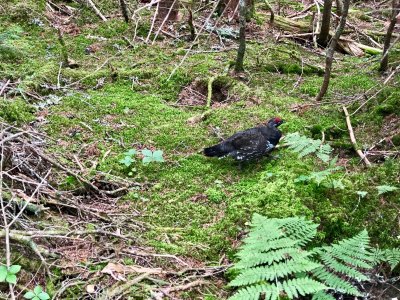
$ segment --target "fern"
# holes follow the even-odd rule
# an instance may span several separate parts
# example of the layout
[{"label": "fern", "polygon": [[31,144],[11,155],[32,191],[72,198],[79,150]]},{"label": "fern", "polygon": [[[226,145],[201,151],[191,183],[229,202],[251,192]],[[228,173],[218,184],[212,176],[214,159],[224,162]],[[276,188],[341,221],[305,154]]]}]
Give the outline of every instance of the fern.
[{"label": "fern", "polygon": [[371,269],[374,264],[374,253],[370,250],[368,233],[364,230],[352,238],[343,240],[338,243],[328,247],[323,247],[315,249],[314,252],[318,254],[320,259],[324,265],[324,267],[313,271],[313,273],[316,277],[327,285],[342,293],[357,296],[361,296],[361,292],[348,281],[354,280],[361,281],[367,281],[368,277],[358,270],[359,268],[366,269]]},{"label": "fern", "polygon": [[361,296],[361,294],[356,287],[355,288],[352,284],[345,280],[339,277],[333,273],[323,268],[319,268],[313,272],[313,274],[317,279],[326,284],[326,285],[340,293],[353,295],[356,296]]},{"label": "fern", "polygon": [[309,294],[313,294],[328,288],[319,282],[306,277],[302,278],[293,279],[276,283],[278,284],[263,284],[255,285],[240,289],[236,294],[229,298],[231,300],[246,300],[251,299],[258,300],[263,294],[264,298],[262,299],[274,300],[279,299],[280,295],[284,294],[290,299],[296,298],[300,296],[304,296]]},{"label": "fern", "polygon": [[325,162],[329,162],[331,151],[332,153],[332,148],[327,144],[322,144],[322,140],[315,140],[304,136],[300,136],[298,132],[287,135],[285,138],[285,142],[289,145],[289,149],[290,149],[299,154],[300,158],[301,157],[308,155],[314,152],[318,158]]},{"label": "fern", "polygon": [[325,291],[320,291],[316,293],[315,293],[312,298],[312,300],[336,300],[336,298],[329,294],[325,293]]},{"label": "fern", "polygon": [[239,262],[234,265],[233,269],[239,272],[238,276],[230,282],[229,286],[240,288],[230,299],[235,300],[253,299],[259,300],[260,298],[274,300],[284,297],[294,299],[306,295],[313,295],[313,300],[331,300],[336,298],[326,292],[327,290],[344,295],[362,296],[361,292],[354,286],[353,282],[368,281],[365,271],[371,269],[380,262],[384,261],[389,263],[392,269],[400,262],[400,249],[380,250],[371,248],[368,234],[365,230],[351,238],[343,240],[333,245],[315,248],[311,251],[303,249],[315,236],[318,225],[300,218],[270,219],[254,213],[251,224],[251,229],[237,255]]},{"label": "fern", "polygon": [[286,262],[276,262],[270,266],[266,266],[251,268],[245,270],[228,285],[233,286],[240,286],[252,284],[260,282],[266,280],[271,281],[296,273],[313,270],[321,266],[319,263],[316,263],[308,259],[292,259]]},{"label": "fern", "polygon": [[316,281],[309,277],[295,278],[301,273],[308,272],[323,266],[319,263],[311,260],[310,257],[313,253],[300,248],[304,246],[315,237],[317,225],[302,218],[270,219],[254,213],[251,224],[251,230],[245,239],[243,245],[237,255],[240,260],[233,268],[240,271],[239,275],[228,285],[234,287],[241,287],[239,290],[231,299],[258,299],[262,295],[267,299],[278,299],[280,294],[284,293],[291,299],[300,295],[311,294],[317,291],[328,288],[323,284]]},{"label": "fern", "polygon": [[383,250],[379,249],[375,249],[374,256],[374,262],[376,263],[387,262],[390,266],[392,271],[400,262],[400,248],[392,248],[394,249],[389,249]]},{"label": "fern", "polygon": [[263,296],[264,294],[264,299],[267,300],[274,300],[279,298],[279,294],[277,289],[276,286],[271,285],[267,284],[262,284],[264,285],[255,285],[240,289],[236,294],[229,298],[231,300],[258,300],[262,294]]}]

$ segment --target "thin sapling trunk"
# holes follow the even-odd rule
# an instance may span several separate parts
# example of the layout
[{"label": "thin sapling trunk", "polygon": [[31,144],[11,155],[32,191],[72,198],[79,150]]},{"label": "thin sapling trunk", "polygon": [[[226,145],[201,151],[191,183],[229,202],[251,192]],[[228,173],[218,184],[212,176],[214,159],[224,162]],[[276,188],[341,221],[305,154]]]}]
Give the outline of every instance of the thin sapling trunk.
[{"label": "thin sapling trunk", "polygon": [[320,101],[326,93],[329,85],[334,54],[338,41],[343,31],[345,26],[349,8],[350,0],[344,0],[342,16],[341,16],[339,24],[336,30],[335,34],[332,38],[326,54],[326,62],[324,78],[322,86],[319,93],[316,98],[316,101]]}]

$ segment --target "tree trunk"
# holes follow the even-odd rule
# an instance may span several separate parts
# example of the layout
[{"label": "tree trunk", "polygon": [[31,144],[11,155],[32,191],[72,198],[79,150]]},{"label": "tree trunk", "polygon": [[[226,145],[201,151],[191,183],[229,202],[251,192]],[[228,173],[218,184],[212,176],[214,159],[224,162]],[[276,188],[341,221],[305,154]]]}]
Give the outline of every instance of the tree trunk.
[{"label": "tree trunk", "polygon": [[129,16],[127,6],[125,2],[125,0],[119,0],[120,5],[122,14],[126,23],[129,23]]},{"label": "tree trunk", "polygon": [[246,0],[240,0],[239,3],[239,27],[240,25],[239,32],[239,45],[236,62],[235,68],[235,72],[240,72],[244,71],[243,63],[244,59],[245,52],[246,46],[245,36],[246,22]]},{"label": "tree trunk", "polygon": [[329,34],[331,17],[332,4],[332,0],[325,0],[324,3],[322,21],[321,30],[318,37],[318,44],[324,47],[326,47],[328,43],[329,38]]},{"label": "tree trunk", "polygon": [[336,3],[336,12],[338,16],[341,16],[342,14],[343,9],[343,5],[342,0],[337,0],[335,1]]},{"label": "tree trunk", "polygon": [[343,10],[338,27],[337,28],[335,34],[332,39],[326,54],[326,62],[324,78],[323,84],[317,97],[316,96],[316,101],[320,101],[324,96],[328,88],[329,84],[332,66],[333,60],[333,56],[339,39],[344,29],[349,8],[350,0],[344,0]]},{"label": "tree trunk", "polygon": [[193,41],[195,39],[196,33],[195,28],[193,22],[193,15],[192,10],[193,9],[189,8],[188,24],[190,31],[190,41]]},{"label": "tree trunk", "polygon": [[[255,1],[253,0],[247,0],[245,1],[246,9],[246,21],[249,22],[250,22],[253,17],[254,17],[255,13]],[[240,6],[240,3],[239,4]],[[239,13],[240,15],[240,12]]]},{"label": "tree trunk", "polygon": [[397,20],[397,15],[398,11],[400,8],[400,1],[398,0],[393,0],[392,3],[392,14],[390,23],[388,27],[386,36],[385,37],[383,55],[380,63],[380,67],[379,70],[384,73],[387,69],[388,65],[388,54],[390,46],[391,39]]}]

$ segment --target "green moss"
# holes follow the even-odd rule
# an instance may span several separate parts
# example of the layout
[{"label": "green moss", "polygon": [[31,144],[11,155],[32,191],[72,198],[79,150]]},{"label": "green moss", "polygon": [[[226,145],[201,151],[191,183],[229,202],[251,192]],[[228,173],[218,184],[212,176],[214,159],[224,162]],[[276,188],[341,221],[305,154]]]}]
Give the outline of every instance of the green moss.
[{"label": "green moss", "polygon": [[392,141],[395,146],[400,146],[400,134],[398,134],[392,137]]},{"label": "green moss", "polygon": [[0,117],[5,119],[8,122],[20,125],[21,124],[30,122],[34,119],[33,112],[34,112],[33,108],[29,105],[22,99],[17,98],[12,100],[6,100],[0,99]]}]

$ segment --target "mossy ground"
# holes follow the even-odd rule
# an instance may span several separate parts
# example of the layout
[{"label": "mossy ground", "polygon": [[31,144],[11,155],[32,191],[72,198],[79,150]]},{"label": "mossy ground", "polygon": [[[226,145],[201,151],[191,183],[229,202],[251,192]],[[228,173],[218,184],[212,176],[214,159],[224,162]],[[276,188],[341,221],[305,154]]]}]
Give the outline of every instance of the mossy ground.
[{"label": "mossy ground", "polygon": [[[293,181],[300,175],[325,168],[316,158],[301,159],[285,148],[277,150],[275,159],[266,158],[241,169],[231,161],[206,158],[199,151],[204,147],[219,141],[211,127],[219,127],[225,136],[260,123],[272,116],[279,115],[288,122],[281,128],[285,134],[298,131],[302,134],[319,138],[321,130],[326,133],[327,141],[337,145],[349,145],[348,133],[340,104],[333,103],[312,107],[300,112],[293,111],[293,107],[312,101],[322,83],[322,77],[316,65],[323,66],[324,59],[291,42],[276,44],[268,41],[248,44],[245,63],[247,76],[246,88],[235,90],[240,100],[220,108],[215,108],[207,119],[193,125],[186,124],[189,118],[204,111],[203,107],[187,108],[174,106],[183,87],[198,78],[207,80],[210,76],[225,74],[226,68],[235,57],[235,51],[211,53],[199,53],[190,56],[180,69],[168,80],[171,71],[182,58],[187,44],[166,39],[152,46],[138,42],[133,49],[126,47],[122,37],[131,34],[132,28],[119,19],[87,27],[97,18],[86,11],[76,22],[82,27],[80,34],[64,36],[69,55],[81,66],[76,69],[61,69],[61,86],[81,81],[66,93],[54,92],[63,98],[58,104],[49,106],[42,129],[53,138],[63,140],[65,147],[54,147],[50,151],[78,153],[84,145],[92,144],[100,150],[95,159],[100,159],[110,149],[109,155],[98,166],[99,170],[128,177],[128,171],[119,161],[126,150],[140,146],[163,150],[166,162],[144,166],[137,160],[131,180],[150,183],[149,190],[128,193],[121,201],[142,213],[138,218],[150,226],[141,238],[143,245],[155,247],[156,251],[189,257],[207,265],[217,264],[224,254],[231,260],[239,240],[253,212],[272,217],[304,216],[321,224],[320,243],[330,242],[353,235],[364,228],[368,229],[374,243],[382,247],[400,246],[398,220],[399,192],[377,196],[376,185],[399,185],[400,162],[390,159],[366,170],[349,147],[342,149],[347,154],[346,168],[336,174],[345,184],[344,190],[333,190],[313,183],[305,184]],[[42,84],[56,85],[60,58],[60,49],[55,31],[47,25],[42,26],[13,20],[2,16],[0,30],[4,32],[14,30],[15,36],[7,42],[16,50],[17,57],[7,56],[0,64],[0,78],[20,78],[23,91],[35,90],[50,93]],[[376,85],[380,79],[376,69],[377,61],[374,57],[360,59],[339,54],[328,95],[324,101],[333,102],[346,98],[355,98]],[[397,113],[399,88],[387,86],[385,95],[381,94],[352,118],[360,143],[370,147],[383,137],[380,131],[385,115]],[[33,120],[32,106],[38,103],[20,98],[2,101],[0,117],[19,124]],[[85,54],[85,48],[96,42],[93,37],[105,37],[100,42],[100,50],[92,55]],[[92,90],[100,78],[105,78],[105,86]],[[367,191],[368,195],[361,200],[355,191]],[[299,57],[307,57],[310,66],[303,66]],[[89,168],[92,157],[81,161]],[[102,68],[96,70],[107,58],[109,62]],[[351,111],[359,106],[359,101],[350,106]],[[247,102],[252,97],[258,98],[258,102]],[[10,106],[5,101],[14,102]]]}]

